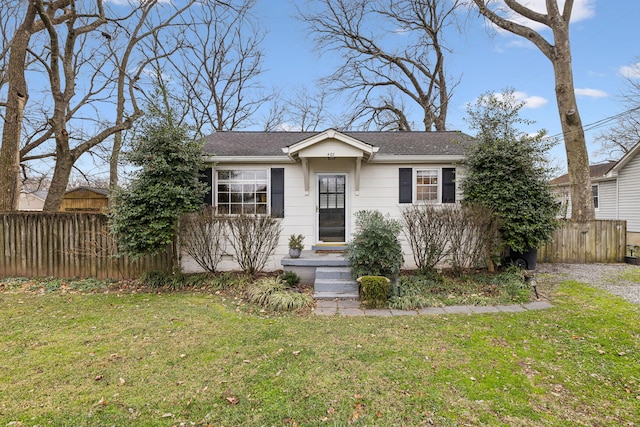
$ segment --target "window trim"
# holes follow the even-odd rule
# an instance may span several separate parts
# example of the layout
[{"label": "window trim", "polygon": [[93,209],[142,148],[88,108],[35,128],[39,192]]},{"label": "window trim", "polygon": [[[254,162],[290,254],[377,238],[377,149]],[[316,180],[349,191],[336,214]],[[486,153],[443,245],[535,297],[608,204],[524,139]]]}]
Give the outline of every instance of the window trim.
[{"label": "window trim", "polygon": [[[219,194],[218,187],[220,182],[219,175],[219,171],[257,171],[266,172],[265,184],[266,184],[266,213],[259,213],[258,215],[271,216],[271,168],[267,167],[244,166],[240,167],[234,166],[222,166],[213,168],[213,176],[212,180],[213,184],[213,196],[214,206],[218,211],[220,207],[219,202]],[[231,216],[240,214],[228,213],[223,214]]]},{"label": "window trim", "polygon": [[[600,193],[599,195],[599,184],[596,183],[591,185],[592,195],[594,206],[595,212],[599,210]],[[595,188],[595,192],[594,194],[594,190]]]},{"label": "window trim", "polygon": [[[441,204],[442,168],[434,167],[415,167],[413,173],[414,203],[419,204]],[[427,188],[436,186],[436,195],[435,200],[418,200],[419,190],[419,185]],[[418,173],[424,171],[435,171],[436,184],[418,184]]]}]

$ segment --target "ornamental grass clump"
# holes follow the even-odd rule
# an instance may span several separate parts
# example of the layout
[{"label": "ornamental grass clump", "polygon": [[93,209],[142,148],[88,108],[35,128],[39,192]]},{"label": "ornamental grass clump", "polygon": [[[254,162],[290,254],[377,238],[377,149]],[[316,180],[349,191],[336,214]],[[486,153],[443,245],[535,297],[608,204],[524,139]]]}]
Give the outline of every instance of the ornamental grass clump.
[{"label": "ornamental grass clump", "polygon": [[379,211],[365,211],[357,211],[355,215],[356,230],[345,251],[345,256],[350,265],[352,273],[355,277],[366,276],[384,276],[388,278],[397,277],[404,261],[402,250],[398,237],[402,230],[402,225],[399,221],[386,217]]},{"label": "ornamental grass clump", "polygon": [[260,306],[271,311],[293,311],[311,306],[313,301],[310,295],[297,292],[291,289],[287,283],[278,278],[272,278],[268,277],[259,280],[251,284],[247,287],[245,295],[249,302]]},{"label": "ornamental grass clump", "polygon": [[360,284],[360,296],[363,305],[367,308],[381,308],[386,306],[390,287],[390,281],[387,277],[381,276],[363,276],[357,279]]}]

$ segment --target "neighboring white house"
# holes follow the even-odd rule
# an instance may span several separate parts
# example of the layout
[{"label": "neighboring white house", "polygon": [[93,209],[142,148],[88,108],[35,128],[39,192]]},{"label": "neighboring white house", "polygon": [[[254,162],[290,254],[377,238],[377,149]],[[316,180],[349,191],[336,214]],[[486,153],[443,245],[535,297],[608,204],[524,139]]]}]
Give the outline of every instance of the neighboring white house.
[{"label": "neighboring white house", "polygon": [[29,192],[23,190],[20,191],[19,200],[18,210],[23,211],[42,211],[46,197],[47,193],[46,191],[41,190]]},{"label": "neighboring white house", "polygon": [[[465,147],[474,139],[460,132],[341,132],[330,129],[322,132],[216,132],[207,138],[204,147],[209,193],[206,201],[224,213],[259,213],[282,218],[282,232],[279,245],[267,268],[272,270],[281,269],[280,260],[288,253],[288,239],[291,234],[304,234],[305,249],[348,243],[354,228],[354,213],[361,210],[378,210],[395,218],[400,217],[402,207],[415,203],[454,203],[462,197],[456,176],[460,177],[460,161],[464,159]],[[414,266],[409,246],[404,245],[406,267]],[[220,270],[238,268],[228,257],[219,266]]]},{"label": "neighboring white house", "polygon": [[[596,215],[597,219],[627,220],[627,244],[640,245],[640,143],[638,143],[623,157],[618,162],[610,162],[591,166],[590,170]],[[567,219],[571,217],[569,184],[568,175],[563,175],[551,181],[552,186],[561,199]]]}]

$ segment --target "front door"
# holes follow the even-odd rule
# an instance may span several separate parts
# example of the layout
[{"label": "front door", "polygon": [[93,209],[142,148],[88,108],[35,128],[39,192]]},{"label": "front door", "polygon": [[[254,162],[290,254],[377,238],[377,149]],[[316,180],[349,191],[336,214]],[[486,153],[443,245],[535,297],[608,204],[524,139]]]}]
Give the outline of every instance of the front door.
[{"label": "front door", "polygon": [[320,174],[318,177],[318,239],[319,243],[328,242],[344,243],[346,240],[345,215],[346,209],[346,174]]}]

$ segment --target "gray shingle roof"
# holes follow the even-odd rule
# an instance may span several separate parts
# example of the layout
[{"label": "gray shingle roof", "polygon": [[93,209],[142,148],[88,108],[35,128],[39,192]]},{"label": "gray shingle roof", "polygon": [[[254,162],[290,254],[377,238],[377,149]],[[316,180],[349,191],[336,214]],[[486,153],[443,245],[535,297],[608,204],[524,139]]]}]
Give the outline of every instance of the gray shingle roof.
[{"label": "gray shingle roof", "polygon": [[[617,161],[610,161],[608,162],[589,166],[590,174],[590,178],[600,178],[606,175],[617,163]],[[550,181],[550,185],[569,185],[569,174],[564,174]]]},{"label": "gray shingle roof", "polygon": [[[346,131],[342,133],[363,142],[379,148],[378,155],[463,155],[465,146],[474,140],[471,136],[458,131],[438,132],[357,132]],[[281,148],[289,146],[313,136],[322,132],[270,132],[233,131],[229,132],[216,132],[205,138],[204,153],[221,156],[273,156],[284,155]]]}]

